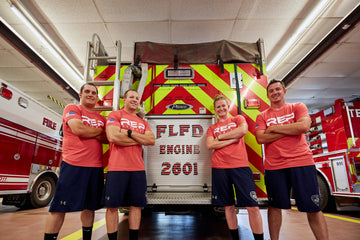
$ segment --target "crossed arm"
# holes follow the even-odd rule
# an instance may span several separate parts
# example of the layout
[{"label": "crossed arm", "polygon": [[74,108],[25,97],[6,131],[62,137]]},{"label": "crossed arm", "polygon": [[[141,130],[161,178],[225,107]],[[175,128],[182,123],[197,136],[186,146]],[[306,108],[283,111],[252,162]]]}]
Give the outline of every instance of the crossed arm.
[{"label": "crossed arm", "polygon": [[152,131],[145,131],[145,133],[143,134],[133,131],[130,139],[128,136],[128,130],[122,129],[118,126],[112,125],[106,127],[106,134],[109,141],[110,142],[115,144],[119,146],[123,146],[144,145],[154,145],[155,143],[155,137]]},{"label": "crossed arm", "polygon": [[103,128],[99,128],[91,127],[84,125],[82,121],[79,119],[71,119],[67,121],[67,123],[73,133],[77,136],[83,138],[94,138],[100,142],[103,143],[107,143],[107,139],[106,136],[105,131]]},{"label": "crossed arm", "polygon": [[256,139],[259,144],[267,144],[275,141],[284,137],[294,135],[292,136],[299,135],[308,131],[310,127],[311,123],[311,118],[306,116],[299,119],[294,123],[282,125],[274,125],[269,127],[265,130],[259,130],[255,132]]},{"label": "crossed arm", "polygon": [[207,137],[206,141],[207,147],[209,150],[214,149],[219,149],[229,145],[233,143],[237,142],[246,134],[248,130],[248,126],[246,123],[242,123],[236,128],[226,133],[219,135],[216,139],[211,136]]}]

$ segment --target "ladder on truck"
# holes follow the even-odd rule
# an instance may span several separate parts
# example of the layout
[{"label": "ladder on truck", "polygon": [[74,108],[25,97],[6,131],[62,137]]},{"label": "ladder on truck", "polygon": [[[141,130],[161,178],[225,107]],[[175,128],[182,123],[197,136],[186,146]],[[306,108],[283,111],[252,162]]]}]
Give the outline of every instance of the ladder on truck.
[{"label": "ladder on truck", "polygon": [[[122,45],[120,40],[117,40],[115,45],[116,47],[116,56],[109,56],[104,47],[99,36],[97,34],[93,34],[92,41],[87,41],[87,48],[84,75],[85,82],[92,83],[96,86],[113,86],[112,106],[96,106],[94,110],[101,111],[112,111],[119,110],[119,101],[124,95],[127,90],[132,88],[133,72],[141,69],[141,76],[139,85],[137,91],[141,100],[141,98],[145,87],[147,76],[148,68],[148,64],[138,63],[138,65],[130,65],[125,69],[124,74],[122,81],[120,79],[121,57],[121,49]],[[90,73],[95,71],[95,66],[101,66],[114,65],[115,62],[115,81],[95,81]],[[143,107],[140,106],[140,111],[143,111]]]},{"label": "ladder on truck", "polygon": [[[120,78],[121,56],[121,41],[117,40],[115,45],[116,45],[117,52],[116,56],[109,56],[106,51],[101,41],[99,36],[97,34],[93,34],[92,41],[87,41],[87,48],[85,65],[84,74],[84,80],[88,83],[92,83],[96,86],[114,86],[113,93],[112,106],[97,106],[94,108],[98,111],[110,111],[119,110],[120,88]],[[115,75],[115,81],[94,81],[93,77],[91,76],[90,72],[95,70],[95,66],[100,65],[110,65],[115,61],[116,66]]]}]

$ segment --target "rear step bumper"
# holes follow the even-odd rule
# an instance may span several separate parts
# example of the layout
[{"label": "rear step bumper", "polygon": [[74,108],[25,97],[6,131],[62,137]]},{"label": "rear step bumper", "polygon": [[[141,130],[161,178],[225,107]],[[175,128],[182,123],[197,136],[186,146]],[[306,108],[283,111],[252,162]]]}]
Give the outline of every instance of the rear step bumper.
[{"label": "rear step bumper", "polygon": [[183,205],[181,204],[202,205],[210,205],[211,203],[211,194],[210,192],[204,193],[205,192],[192,193],[176,192],[178,193],[160,192],[148,192],[147,195],[147,203],[156,205],[161,204],[161,205],[168,204],[172,205],[174,204],[178,204]]}]

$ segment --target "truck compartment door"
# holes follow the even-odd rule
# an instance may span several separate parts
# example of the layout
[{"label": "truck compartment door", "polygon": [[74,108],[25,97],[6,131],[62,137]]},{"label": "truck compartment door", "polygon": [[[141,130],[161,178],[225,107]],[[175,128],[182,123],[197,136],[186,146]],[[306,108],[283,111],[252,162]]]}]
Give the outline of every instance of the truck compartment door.
[{"label": "truck compartment door", "polygon": [[344,156],[341,156],[337,157],[329,158],[331,165],[332,166],[334,175],[333,175],[335,186],[335,191],[338,192],[349,192],[349,186],[347,173],[346,169],[345,160]]}]

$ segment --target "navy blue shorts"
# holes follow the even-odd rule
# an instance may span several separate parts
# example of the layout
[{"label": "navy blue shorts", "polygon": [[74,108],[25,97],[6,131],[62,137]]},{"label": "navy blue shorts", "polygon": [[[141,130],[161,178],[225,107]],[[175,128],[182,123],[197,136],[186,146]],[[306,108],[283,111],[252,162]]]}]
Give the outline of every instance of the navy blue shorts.
[{"label": "navy blue shorts", "polygon": [[63,161],[61,165],[59,178],[56,187],[56,191],[49,210],[51,212],[73,212],[85,210],[85,209],[94,211],[101,208],[102,195],[104,186],[104,175],[102,167],[83,167],[71,165]]},{"label": "navy blue shorts", "polygon": [[319,190],[317,180],[316,169],[314,165],[309,166],[290,168],[275,170],[265,170],[265,182],[270,206],[281,209],[291,209],[290,196],[290,191],[291,187],[292,187],[297,206],[299,211],[306,212],[316,212],[320,211],[320,201]]},{"label": "navy blue shorts", "polygon": [[[212,204],[216,206],[228,206],[235,205],[238,207],[251,207],[258,206],[256,191],[255,185],[251,169],[248,167],[239,167],[241,168],[220,169],[212,168]],[[235,200],[234,190],[236,194],[236,198]]]},{"label": "navy blue shorts", "polygon": [[104,206],[111,208],[124,207],[134,206],[137,207],[142,207],[146,206],[146,197],[147,187],[145,171],[109,171],[107,174],[105,186],[105,192],[103,202]]}]

